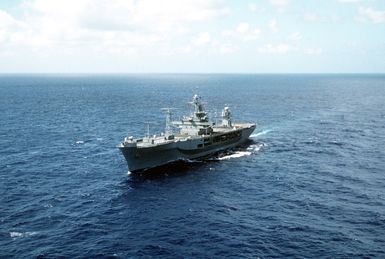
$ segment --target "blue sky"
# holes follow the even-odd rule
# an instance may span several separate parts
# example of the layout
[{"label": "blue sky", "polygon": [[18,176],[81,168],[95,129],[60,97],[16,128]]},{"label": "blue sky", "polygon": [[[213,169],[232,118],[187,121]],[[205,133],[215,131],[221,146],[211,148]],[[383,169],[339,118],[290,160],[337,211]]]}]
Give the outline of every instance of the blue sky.
[{"label": "blue sky", "polygon": [[0,0],[0,73],[153,73],[290,73],[385,73],[385,0],[254,0],[247,1],[209,0],[11,0]]}]

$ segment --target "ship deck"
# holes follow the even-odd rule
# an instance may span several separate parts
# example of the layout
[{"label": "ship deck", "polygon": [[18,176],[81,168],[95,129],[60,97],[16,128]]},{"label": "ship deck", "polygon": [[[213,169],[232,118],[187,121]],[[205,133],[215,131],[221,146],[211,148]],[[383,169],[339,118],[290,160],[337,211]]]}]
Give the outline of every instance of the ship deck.
[{"label": "ship deck", "polygon": [[[135,139],[129,140],[125,143],[132,143],[130,144],[136,143],[137,148],[148,148],[172,143],[181,141],[194,140],[201,139],[209,137],[215,137],[224,133],[225,133],[242,129],[251,127],[255,124],[247,123],[238,124],[233,124],[233,127],[229,127],[213,126],[213,133],[206,135],[196,135],[178,134],[174,134],[174,139],[169,139],[164,135],[155,135],[151,137],[145,137],[141,139]],[[123,144],[124,147],[124,143]]]}]

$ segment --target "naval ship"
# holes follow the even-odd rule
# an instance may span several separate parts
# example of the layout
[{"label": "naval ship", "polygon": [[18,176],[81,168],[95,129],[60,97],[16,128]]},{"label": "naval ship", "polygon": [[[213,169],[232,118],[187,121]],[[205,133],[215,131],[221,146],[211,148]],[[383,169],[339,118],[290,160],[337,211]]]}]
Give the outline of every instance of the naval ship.
[{"label": "naval ship", "polygon": [[188,116],[184,116],[180,121],[172,121],[172,115],[171,108],[164,108],[166,116],[166,123],[165,132],[158,135],[149,136],[149,134],[142,138],[125,137],[123,141],[117,146],[125,157],[128,165],[129,172],[142,172],[151,169],[173,162],[181,160],[194,160],[210,156],[222,151],[233,148],[247,141],[249,137],[256,127],[255,123],[233,123],[229,107],[225,106],[222,112],[220,122],[216,123],[209,120],[208,114],[205,110],[200,96],[194,95],[190,104],[194,106],[194,111]]}]

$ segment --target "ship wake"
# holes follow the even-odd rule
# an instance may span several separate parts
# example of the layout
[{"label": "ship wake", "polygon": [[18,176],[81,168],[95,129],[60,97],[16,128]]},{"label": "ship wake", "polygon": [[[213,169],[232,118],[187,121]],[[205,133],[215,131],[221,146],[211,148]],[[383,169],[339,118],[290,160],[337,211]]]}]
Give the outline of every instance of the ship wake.
[{"label": "ship wake", "polygon": [[252,144],[245,148],[246,147],[242,147],[240,148],[235,150],[231,150],[225,153],[220,154],[217,158],[219,160],[225,160],[243,157],[245,156],[249,156],[255,154],[262,148],[267,145],[263,144],[265,143],[254,143],[256,144]]}]

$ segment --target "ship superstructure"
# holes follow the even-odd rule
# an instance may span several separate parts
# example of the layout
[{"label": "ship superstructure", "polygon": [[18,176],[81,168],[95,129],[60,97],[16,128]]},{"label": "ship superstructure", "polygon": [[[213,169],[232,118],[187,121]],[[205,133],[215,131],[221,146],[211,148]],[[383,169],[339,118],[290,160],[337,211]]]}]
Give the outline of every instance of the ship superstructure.
[{"label": "ship superstructure", "polygon": [[256,124],[250,123],[233,123],[229,107],[223,107],[221,122],[217,124],[209,120],[208,114],[205,110],[201,99],[198,95],[194,95],[190,104],[194,106],[194,111],[188,116],[184,116],[180,121],[172,121],[172,109],[168,108],[163,109],[166,115],[166,125],[164,134],[148,136],[141,138],[126,137],[123,142],[118,145],[126,160],[128,165],[129,171],[134,172],[141,171],[163,165],[172,162],[180,160],[192,160],[212,155],[221,151],[235,147],[245,142],[249,137],[256,127]]}]

